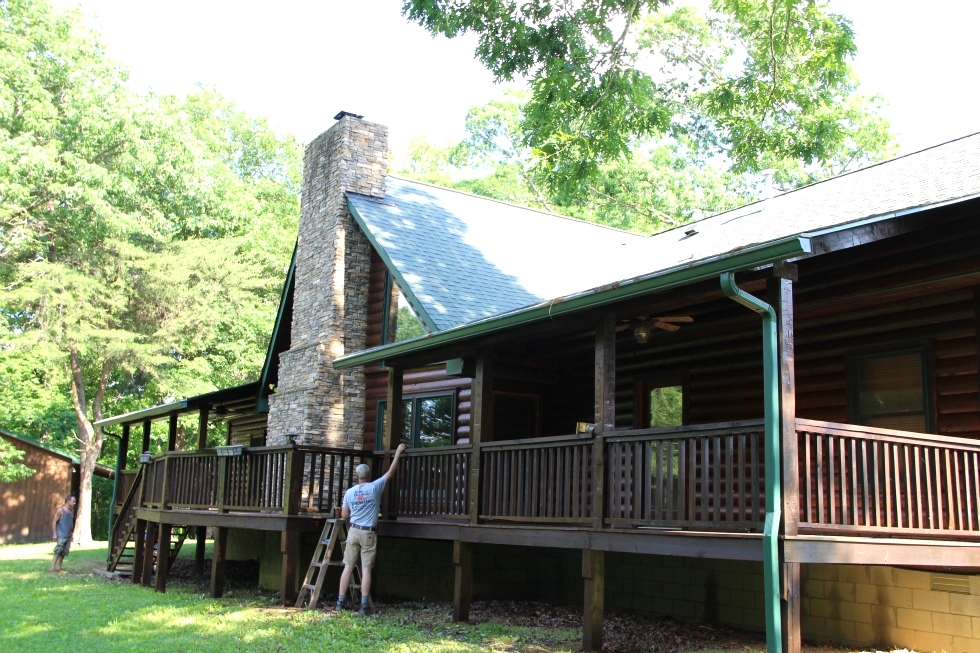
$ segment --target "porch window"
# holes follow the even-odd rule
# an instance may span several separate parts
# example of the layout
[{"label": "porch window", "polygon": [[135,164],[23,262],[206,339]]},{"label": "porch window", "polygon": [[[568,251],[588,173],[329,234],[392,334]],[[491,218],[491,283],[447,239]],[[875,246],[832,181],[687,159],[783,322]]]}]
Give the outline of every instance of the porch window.
[{"label": "porch window", "polygon": [[925,433],[931,432],[928,379],[925,348],[857,356],[850,359],[850,410],[852,423],[875,427]]},{"label": "porch window", "polygon": [[637,382],[636,389],[636,396],[638,400],[637,415],[642,418],[637,428],[652,428],[682,426],[684,422],[684,387],[680,379],[675,378],[667,379],[644,379]]},{"label": "porch window", "polygon": [[[404,422],[402,432],[402,442],[412,447],[431,447],[451,445],[453,440],[454,410],[454,394],[409,397],[403,398],[403,412]],[[386,407],[388,400],[379,400],[378,405],[380,418],[376,442],[380,445],[387,421]]]}]

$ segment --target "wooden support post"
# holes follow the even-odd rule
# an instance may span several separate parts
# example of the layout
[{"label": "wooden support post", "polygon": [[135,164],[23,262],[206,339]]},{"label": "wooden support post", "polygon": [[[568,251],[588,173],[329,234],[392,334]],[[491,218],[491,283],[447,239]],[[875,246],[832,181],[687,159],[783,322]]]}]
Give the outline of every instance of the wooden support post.
[{"label": "wooden support post", "polygon": [[[228,512],[225,508],[227,501],[227,495],[228,475],[227,471],[228,461],[228,457],[223,456],[218,457],[217,480],[216,507],[218,512]],[[217,534],[214,535],[217,539]]]},{"label": "wooden support post", "polygon": [[[383,466],[382,472],[386,472],[390,461],[388,453],[403,441],[404,414],[402,397],[403,389],[404,370],[399,366],[389,364],[388,375],[388,388],[386,406],[386,418],[382,434],[381,450],[386,454],[382,462]],[[382,495],[382,516],[387,519],[392,517],[391,501],[395,490],[389,490]],[[338,499],[342,501],[342,496]]]},{"label": "wooden support post", "polygon": [[195,557],[194,572],[195,576],[199,578],[204,575],[204,564],[206,548],[206,535],[207,527],[203,526],[196,526],[196,540]]},{"label": "wooden support post", "polygon": [[166,589],[166,581],[169,569],[170,560],[169,560],[172,530],[172,524],[160,524],[159,529],[158,548],[155,582],[155,591],[159,593],[165,593]]},{"label": "wooden support post", "polygon": [[145,545],[146,541],[147,522],[144,520],[137,520],[135,535],[136,538],[132,570],[131,582],[135,584],[141,582],[144,563],[147,556],[145,555],[146,549]]},{"label": "wooden support post", "polygon": [[[781,536],[795,536],[798,532],[800,502],[799,483],[800,477],[795,405],[795,367],[793,282],[797,277],[796,265],[782,264],[774,268],[774,276],[767,282],[767,302],[776,309],[777,317],[777,335],[778,345],[780,442],[782,450],[782,521]],[[783,639],[783,653],[801,653],[801,631],[800,567],[798,563],[782,562],[781,607],[781,627]]]},{"label": "wooden support post", "polygon": [[457,540],[454,542],[453,559],[455,567],[453,622],[468,622],[472,593],[472,543]]},{"label": "wooden support post", "polygon": [[209,404],[203,404],[199,410],[199,428],[197,449],[205,449],[207,445],[207,440],[209,420]]},{"label": "wooden support post", "polygon": [[220,598],[223,594],[228,529],[224,527],[216,527],[213,547],[212,564],[210,587],[210,596],[213,598]]},{"label": "wooden support post", "polygon": [[476,364],[476,375],[473,381],[471,395],[471,416],[472,420],[471,439],[472,449],[469,470],[469,517],[472,524],[478,523],[480,510],[481,482],[481,459],[480,446],[483,441],[493,441],[493,381],[494,370],[492,350],[482,350],[479,355]]},{"label": "wooden support post", "polygon": [[150,521],[147,526],[141,578],[140,584],[145,587],[149,587],[151,582],[155,565],[154,558],[160,555],[154,556],[154,548],[157,544],[159,529],[159,524]]},{"label": "wooden support post", "polygon": [[596,436],[593,453],[593,478],[591,502],[592,527],[596,529],[602,528],[604,513],[604,443],[602,435],[615,429],[615,388],[616,324],[614,315],[607,315],[596,326],[595,344],[594,435]]},{"label": "wooden support post", "polygon": [[[287,607],[295,605],[297,594],[297,571],[299,567],[300,547],[300,540],[299,533],[294,531],[286,531],[281,534],[282,567],[281,572],[281,591],[282,605]],[[325,573],[324,569],[319,573]]]},{"label": "wooden support post", "polygon": [[176,451],[177,438],[178,416],[176,412],[174,412],[169,415],[168,426],[168,440],[167,451]]},{"label": "wooden support post", "polygon": [[167,500],[169,480],[170,461],[170,457],[165,454],[162,463],[162,474],[163,478],[162,480],[160,500],[159,506],[161,510],[167,509]]},{"label": "wooden support post", "polygon": [[143,430],[140,453],[148,452],[150,448],[151,424],[151,420],[144,420],[142,426],[143,424]]},{"label": "wooden support post", "polygon": [[602,651],[602,637],[604,606],[604,552],[587,549],[583,551],[582,564],[582,573],[584,581],[583,636],[581,651]]}]

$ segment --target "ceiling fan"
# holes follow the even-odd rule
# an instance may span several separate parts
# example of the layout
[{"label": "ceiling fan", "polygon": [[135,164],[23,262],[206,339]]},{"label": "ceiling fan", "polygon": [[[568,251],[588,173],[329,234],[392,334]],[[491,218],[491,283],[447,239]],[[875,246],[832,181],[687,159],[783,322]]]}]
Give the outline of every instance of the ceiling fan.
[{"label": "ceiling fan", "polygon": [[639,344],[644,344],[649,341],[653,328],[658,328],[663,330],[672,332],[680,329],[679,324],[689,323],[693,322],[693,318],[689,316],[667,316],[653,317],[648,319],[643,316],[639,316],[637,320],[632,321],[617,328],[617,331],[622,331],[628,329],[632,329],[634,337]]}]

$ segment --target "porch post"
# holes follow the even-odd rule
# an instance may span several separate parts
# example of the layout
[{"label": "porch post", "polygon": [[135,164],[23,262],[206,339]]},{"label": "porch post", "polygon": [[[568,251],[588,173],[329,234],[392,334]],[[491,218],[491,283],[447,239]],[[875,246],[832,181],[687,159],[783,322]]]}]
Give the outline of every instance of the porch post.
[{"label": "porch post", "polygon": [[453,617],[454,622],[468,622],[472,593],[472,543],[457,540],[454,542],[453,559],[455,571]]},{"label": "porch post", "polygon": [[209,419],[209,412],[210,406],[207,404],[203,404],[199,410],[199,429],[197,449],[205,449],[207,440]]},{"label": "porch post", "polygon": [[484,439],[491,441],[493,436],[493,350],[481,350],[476,363],[476,373],[473,383],[471,395],[472,427],[471,435],[472,451],[470,460],[469,497],[469,514],[471,523],[476,524],[479,519],[481,479],[480,472],[481,463],[480,444]]},{"label": "porch post", "polygon": [[176,412],[174,412],[169,415],[168,426],[168,440],[167,451],[175,451],[176,449],[177,432],[178,420],[178,416]]},{"label": "porch post", "polygon": [[213,598],[220,598],[223,594],[226,549],[227,545],[228,529],[225,527],[216,527],[215,532],[213,548],[212,565],[210,587],[210,596]]},{"label": "porch post", "polygon": [[151,420],[143,420],[143,432],[142,437],[141,448],[140,453],[148,452],[150,447],[151,424]]},{"label": "porch post", "polygon": [[596,529],[602,528],[604,513],[604,442],[601,436],[615,428],[615,376],[616,336],[614,315],[607,315],[596,325],[595,348],[594,426],[593,432],[595,436],[593,451],[593,482],[591,502],[592,527]]},{"label": "porch post", "polygon": [[125,469],[128,452],[130,432],[130,424],[124,424],[122,434],[118,444],[117,457],[110,508],[108,532],[108,538],[111,552],[112,531],[116,520],[116,516],[115,512],[118,499],[118,489],[122,471]]},{"label": "porch post", "polygon": [[584,607],[582,651],[602,651],[602,638],[604,603],[604,551],[585,549],[582,555],[582,573],[584,580]]},{"label": "porch post", "polygon": [[[796,431],[794,325],[793,282],[799,277],[796,265],[784,263],[773,267],[773,276],[767,283],[768,302],[776,309],[778,350],[780,423],[783,469],[783,535],[794,536],[798,533],[799,513],[799,474],[798,439]],[[782,563],[782,588],[781,613],[784,653],[801,653],[801,631],[800,564],[788,562],[780,555]]]},{"label": "porch post", "polygon": [[159,528],[158,547],[155,582],[155,591],[159,593],[165,593],[166,589],[166,581],[169,570],[169,559],[172,530],[172,525],[168,524],[160,524]]},{"label": "porch post", "polygon": [[[299,533],[295,531],[286,531],[281,533],[281,541],[280,545],[282,557],[281,580],[281,591],[282,605],[289,607],[295,605],[297,594],[296,582],[299,556],[300,556],[300,540]],[[325,573],[324,569],[319,573]]]},{"label": "porch post", "polygon": [[[194,574],[197,578],[203,576],[204,567],[206,540],[206,533],[207,527],[198,525],[195,529],[195,539],[196,543],[195,554]],[[206,448],[209,422],[209,414],[210,406],[204,403],[199,410],[199,425],[198,442],[197,446],[198,450],[202,450]]]},{"label": "porch post", "polygon": [[[402,398],[404,378],[404,370],[401,366],[388,364],[388,388],[386,406],[386,421],[382,434],[381,450],[385,453],[381,464],[386,472],[389,464],[389,452],[395,447],[395,443],[401,443],[403,438],[404,415]],[[382,496],[382,514],[384,518],[391,518],[393,490],[389,490]]]}]

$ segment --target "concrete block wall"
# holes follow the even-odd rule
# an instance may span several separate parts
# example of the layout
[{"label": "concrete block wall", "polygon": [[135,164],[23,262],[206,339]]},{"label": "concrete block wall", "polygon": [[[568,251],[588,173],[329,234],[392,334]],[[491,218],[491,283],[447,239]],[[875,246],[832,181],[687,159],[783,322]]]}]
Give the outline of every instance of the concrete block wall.
[{"label": "concrete block wall", "polygon": [[933,589],[932,572],[880,566],[835,565],[805,565],[801,571],[802,625],[804,639],[856,646],[877,646],[952,653],[980,653],[980,576],[961,576],[964,592]]}]

